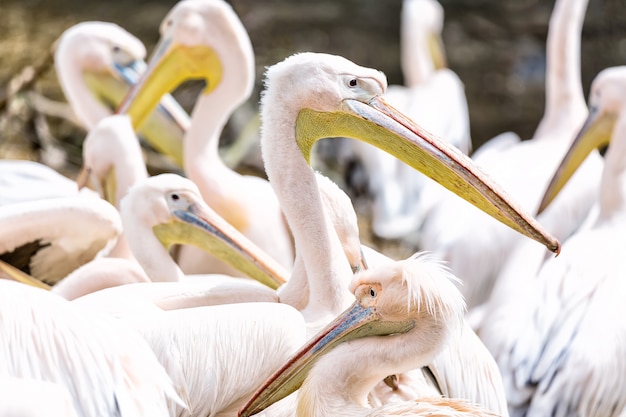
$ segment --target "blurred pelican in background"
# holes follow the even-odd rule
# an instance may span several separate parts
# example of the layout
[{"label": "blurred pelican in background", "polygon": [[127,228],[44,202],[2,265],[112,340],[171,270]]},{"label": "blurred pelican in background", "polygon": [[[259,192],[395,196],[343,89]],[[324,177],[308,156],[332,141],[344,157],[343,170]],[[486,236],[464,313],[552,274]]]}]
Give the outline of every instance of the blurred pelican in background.
[{"label": "blurred pelican in background", "polygon": [[[511,135],[501,135],[487,142],[472,155],[473,160],[504,187],[526,210],[535,211],[551,176],[567,149],[587,113],[580,78],[580,40],[587,0],[557,0],[550,21],[547,48],[546,105],[544,116],[531,140],[511,140]],[[516,244],[520,242],[519,237],[451,193],[441,195],[425,222],[421,232],[420,249],[431,251],[447,262],[454,272],[463,282],[461,289],[470,310],[488,299],[496,279]],[[584,220],[594,201],[603,160],[595,153],[583,166],[584,171],[562,196],[558,206],[559,210],[542,224],[562,239],[572,233]],[[545,253],[538,253],[541,260]]]},{"label": "blurred pelican in background", "polygon": [[[207,84],[195,103],[191,125],[184,139],[184,172],[198,187],[204,199],[216,212],[287,269],[292,268],[294,256],[293,242],[276,197],[267,181],[259,177],[241,175],[226,166],[219,156],[218,148],[221,132],[232,112],[251,95],[254,82],[254,53],[246,30],[231,6],[222,0],[185,0],[176,4],[161,23],[161,40],[153,53],[147,71],[117,111],[130,115],[135,127],[141,127],[146,117],[163,95],[187,79],[202,78]],[[222,262],[191,248],[181,248],[178,261],[185,273],[224,273],[235,275],[241,274]]]},{"label": "blurred pelican in background", "polygon": [[[175,392],[172,382],[146,342],[131,329],[104,317],[88,314],[64,299],[41,289],[6,280],[0,280],[0,378],[22,378],[53,383],[69,393],[75,413],[81,416],[136,415],[168,416],[167,402],[171,400],[185,406]],[[37,403],[37,392],[32,391],[29,402]]]},{"label": "blurred pelican in background", "polygon": [[593,81],[589,99],[589,115],[557,170],[539,207],[540,211],[546,209],[576,171],[596,148],[611,143],[605,155],[605,162],[597,201],[598,211],[589,226],[576,232],[564,242],[561,256],[545,261],[534,275],[517,277],[525,283],[513,292],[502,292],[503,299],[488,303],[479,334],[498,362],[505,383],[511,416],[575,415],[596,416],[618,416],[626,413],[626,386],[623,379],[626,353],[626,326],[621,318],[625,313],[626,286],[623,277],[626,266],[623,250],[625,242],[626,189],[624,185],[626,147],[626,66],[603,70]]},{"label": "blurred pelican in background", "polygon": [[[384,96],[389,103],[403,112],[425,129],[452,144],[467,155],[471,150],[471,143],[468,108],[463,83],[453,71],[445,67],[445,54],[441,37],[444,20],[444,8],[435,0],[405,0],[402,7],[401,22],[401,65],[406,85],[390,85]],[[419,204],[425,184],[431,181],[425,176],[392,156],[361,141],[345,141],[350,153],[356,156],[363,165],[368,179],[368,190],[372,200],[372,231],[376,236],[386,239],[406,238],[415,241],[415,234],[430,206],[427,201]]]}]

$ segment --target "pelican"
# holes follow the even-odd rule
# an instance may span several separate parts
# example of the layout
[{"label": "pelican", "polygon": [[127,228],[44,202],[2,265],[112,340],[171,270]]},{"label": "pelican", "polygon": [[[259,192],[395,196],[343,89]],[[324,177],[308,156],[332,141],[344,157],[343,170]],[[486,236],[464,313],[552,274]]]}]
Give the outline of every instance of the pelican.
[{"label": "pelican", "polygon": [[[307,274],[309,287],[308,302],[301,311],[302,328],[308,331],[316,326],[324,326],[352,301],[347,282],[353,273],[338,236],[333,227],[329,212],[323,210],[323,200],[318,191],[319,179],[306,162],[314,141],[322,137],[351,136],[373,141],[418,166],[417,160],[437,164],[438,150],[464,167],[459,174],[443,165],[436,165],[444,169],[437,172],[421,167],[456,190],[466,190],[473,200],[511,225],[526,225],[517,227],[557,251],[559,245],[529,217],[514,210],[508,201],[483,174],[475,170],[466,157],[422,132],[395,110],[385,107],[379,96],[387,85],[384,75],[376,70],[364,68],[338,56],[305,53],[293,56],[269,69],[262,105],[262,146],[271,182],[278,196],[288,209],[285,213],[294,231],[302,270]],[[318,124],[319,118],[327,118],[328,124]],[[401,140],[405,145],[401,153],[397,147]],[[469,181],[475,185],[461,186],[462,181]],[[315,128],[324,125],[327,130],[321,132]],[[226,390],[219,395],[230,396],[230,391]],[[293,80],[309,80],[299,85]],[[293,283],[293,277],[286,285]]]},{"label": "pelican", "polygon": [[[526,210],[535,211],[539,205],[541,194],[587,113],[580,78],[580,37],[587,0],[557,1],[551,18],[547,46],[546,105],[544,116],[531,140],[511,141],[509,136],[499,136],[495,142],[489,141],[473,154],[474,161],[492,175]],[[453,271],[464,283],[461,288],[470,310],[487,300],[497,276],[515,245],[520,241],[516,235],[450,193],[442,195],[425,222],[422,230],[420,248],[435,253],[448,262]],[[595,154],[585,164],[585,174],[577,175],[577,181],[559,203],[561,210],[552,215],[550,224],[541,222],[559,238],[563,239],[573,232],[582,222],[593,203],[602,164],[599,154]]]},{"label": "pelican", "polygon": [[183,403],[176,394],[172,382],[145,341],[131,329],[103,317],[92,316],[71,305],[69,301],[41,289],[6,280],[0,281],[0,378],[23,378],[54,383],[69,391],[76,414],[83,416],[123,415],[143,415],[168,416],[167,401]]},{"label": "pelican", "polygon": [[240,411],[239,416],[251,416],[299,388],[297,416],[322,416],[443,415],[466,416],[475,415],[496,416],[465,401],[453,399],[427,398],[373,407],[369,406],[367,395],[378,381],[390,374],[400,373],[424,366],[431,361],[454,334],[461,331],[465,309],[463,298],[453,283],[456,279],[447,269],[427,255],[422,254],[406,260],[397,262],[388,269],[363,271],[356,275],[351,285],[356,302],[308,342],[266,382],[259,389]]},{"label": "pelican", "polygon": [[[209,206],[287,269],[292,267],[294,255],[292,241],[277,200],[268,182],[258,177],[241,175],[227,167],[219,157],[218,149],[220,134],[231,113],[251,95],[254,82],[254,56],[250,40],[244,27],[231,6],[221,0],[185,0],[176,4],[164,19],[161,28],[161,39],[154,52],[144,75],[120,106],[117,112],[129,114],[135,127],[141,126],[146,116],[162,95],[190,77],[206,79],[207,86],[198,98],[193,110],[191,125],[184,139],[184,172],[198,187]],[[241,274],[224,264],[194,250],[184,248],[177,260],[185,273],[226,273],[230,275]]]},{"label": "pelican", "polygon": [[[90,21],[80,23],[69,28],[62,34],[57,42],[54,55],[56,73],[62,90],[76,116],[85,129],[89,131],[103,118],[111,114],[146,66],[143,60],[146,54],[145,47],[137,38],[116,24],[104,22]],[[170,157],[178,166],[182,166],[182,138],[189,125],[189,117],[173,98],[168,95],[161,100],[158,111],[152,113],[139,132],[156,150]]]},{"label": "pelican", "polygon": [[109,252],[115,243],[122,230],[122,223],[118,212],[110,203],[99,199],[76,196],[63,198],[50,198],[7,205],[0,207],[0,227],[3,232],[0,242],[0,259],[48,284],[54,284],[75,269],[97,257]]},{"label": "pelican", "polygon": [[[306,271],[309,287],[309,303],[301,311],[310,329],[319,328],[328,323],[350,304],[352,297],[347,288],[352,269],[342,252],[342,246],[325,213],[318,188],[318,178],[308,164],[311,148],[317,139],[336,136],[351,137],[372,142],[462,194],[468,189],[477,205],[487,201],[482,193],[490,193],[495,190],[493,183],[486,186],[483,181],[491,182],[481,173],[475,170],[469,159],[457,150],[426,133],[398,112],[385,104],[380,97],[386,87],[386,78],[379,71],[361,67],[341,57],[325,54],[301,53],[290,57],[268,69],[261,104],[262,133],[261,146],[268,176],[294,235],[298,256],[296,263],[302,262],[302,270]],[[483,392],[476,393],[475,386],[467,383],[457,384],[452,381],[453,370],[435,367],[440,383],[449,394],[458,391],[471,392],[471,400],[478,401]],[[450,168],[437,162],[444,154],[469,170],[456,174]],[[489,406],[506,412],[504,397],[496,394]],[[460,184],[477,180],[471,176],[477,174],[482,185],[465,187]],[[557,251],[558,244],[542,232],[547,244]],[[455,365],[464,364],[457,351],[449,354],[446,358],[456,357]],[[485,377],[479,372],[465,378],[472,381]],[[484,363],[465,363],[472,366],[472,370],[480,368]],[[458,372],[468,372],[459,365]],[[512,214],[511,208],[506,208],[506,213]]]},{"label": "pelican", "polygon": [[[84,140],[82,149],[83,159],[83,165],[76,181],[81,189],[87,184],[91,184],[99,193],[101,197],[119,209],[121,201],[131,187],[137,183],[146,179],[148,175],[140,145],[128,116],[124,115],[111,115],[105,117],[91,129]],[[111,251],[110,256],[131,259],[135,259],[129,247],[125,234],[121,234],[115,246]]]},{"label": "pelican", "polygon": [[511,414],[515,416],[556,415],[615,416],[626,413],[626,387],[621,377],[625,350],[626,328],[622,321],[614,319],[625,312],[623,300],[626,293],[623,278],[625,265],[623,256],[625,197],[623,184],[626,129],[626,67],[616,67],[601,71],[592,83],[589,99],[589,115],[554,176],[540,205],[540,210],[544,209],[568,181],[576,169],[595,148],[609,143],[597,203],[599,208],[596,219],[588,228],[578,231],[564,242],[566,249],[558,259],[548,259],[534,277],[522,277],[528,282],[523,290],[509,296],[506,310],[498,305],[486,312],[494,317],[481,324],[481,336],[498,361],[506,386]]},{"label": "pelican", "polygon": [[[402,7],[401,22],[401,65],[406,85],[390,85],[385,95],[388,102],[409,116],[426,130],[445,139],[467,155],[471,150],[471,140],[469,126],[469,114],[463,84],[457,75],[445,66],[445,56],[441,40],[444,16],[443,7],[435,0],[405,0]],[[428,181],[425,176],[388,154],[359,141],[346,141],[347,145],[363,164],[368,174],[369,191],[372,196],[372,233],[386,239],[408,238],[417,231],[426,212],[419,211],[422,190]]]},{"label": "pelican", "polygon": [[[59,227],[52,236],[67,246],[77,246],[85,237],[96,238],[95,227],[93,236],[84,234],[85,227],[76,214],[84,204],[83,200],[92,201],[106,207],[114,213],[118,222],[122,224],[135,259],[146,273],[137,273],[136,268],[121,262],[114,263],[97,260],[99,264],[67,276],[71,279],[59,291],[68,294],[83,294],[92,289],[119,285],[128,282],[143,282],[146,275],[151,281],[182,281],[188,279],[168,253],[168,248],[174,244],[192,244],[211,252],[238,268],[245,274],[274,289],[286,281],[287,273],[282,267],[246,239],[208,207],[201,198],[197,187],[189,180],[175,174],[160,174],[141,181],[133,187],[122,201],[119,214],[109,203],[103,200],[75,198],[70,204],[60,205],[56,203],[55,208],[62,208],[61,213],[52,212],[44,217],[31,207],[19,209],[20,215],[22,210],[30,210],[28,216],[37,218],[41,222],[36,223],[27,216],[23,222],[15,222],[16,216],[5,216],[11,225],[6,227],[8,235],[18,235],[25,242],[35,241],[27,249],[38,252],[29,268],[35,271],[35,277],[49,281],[51,273],[56,280],[61,279],[81,265],[69,262],[61,262],[58,258],[50,265],[51,256],[67,248],[58,245],[47,248],[47,243],[51,238],[41,232],[46,230],[38,226],[42,222],[58,222],[72,220],[70,226]],[[48,261],[47,268],[40,272],[36,267],[40,267],[43,261]],[[27,282],[9,271],[4,272],[23,282]],[[2,255],[3,259],[12,258],[13,253]],[[261,291],[261,300],[267,300],[268,296]],[[260,292],[255,286],[251,291],[254,295]],[[70,233],[78,229],[78,239]],[[122,278],[116,274],[131,274]],[[232,281],[232,277],[223,277],[227,281]],[[106,268],[97,274],[94,272]]]}]

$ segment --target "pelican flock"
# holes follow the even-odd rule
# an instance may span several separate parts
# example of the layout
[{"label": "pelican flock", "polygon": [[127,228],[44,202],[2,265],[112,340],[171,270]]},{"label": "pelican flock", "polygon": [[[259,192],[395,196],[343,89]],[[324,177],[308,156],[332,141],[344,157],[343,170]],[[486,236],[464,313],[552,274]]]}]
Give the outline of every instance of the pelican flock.
[{"label": "pelican flock", "polygon": [[[622,181],[626,135],[626,67],[608,68],[595,77],[586,106],[580,72],[582,27],[588,0],[555,0],[547,35],[546,108],[532,139],[522,141],[511,132],[498,136],[472,152],[468,106],[461,78],[448,67],[442,47],[443,6],[434,0],[403,0],[399,49],[405,86],[389,86],[385,73],[332,52],[290,51],[263,70],[261,96],[254,98],[257,60],[251,39],[236,7],[223,0],[180,0],[154,26],[153,36],[161,38],[150,55],[139,39],[113,22],[83,21],[60,33],[53,50],[57,82],[85,135],[80,164],[73,178],[35,161],[2,160],[0,168],[0,416],[389,416],[620,416],[626,414],[626,327],[619,324],[623,307],[624,189]],[[219,145],[230,118],[251,96],[256,101],[261,128],[258,135],[265,177],[244,175],[220,159]],[[316,172],[314,150],[319,139],[347,138],[345,150],[362,159],[370,180],[371,218],[362,218],[332,172]],[[361,241],[364,223],[379,240],[412,242],[419,251],[402,260]],[[192,79],[205,82],[188,115],[174,97],[179,86]],[[146,162],[146,146],[162,154],[168,162],[156,173]],[[596,149],[611,144],[603,158]],[[531,165],[532,175],[515,169]]]}]

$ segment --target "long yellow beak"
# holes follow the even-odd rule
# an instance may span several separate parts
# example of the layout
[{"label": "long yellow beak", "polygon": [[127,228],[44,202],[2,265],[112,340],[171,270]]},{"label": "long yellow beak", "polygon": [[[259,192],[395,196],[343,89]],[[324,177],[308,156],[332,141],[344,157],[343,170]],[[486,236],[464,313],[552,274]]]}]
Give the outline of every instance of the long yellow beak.
[{"label": "long yellow beak", "polygon": [[139,82],[133,87],[119,107],[116,113],[125,113],[129,115],[135,128],[141,127],[152,110],[157,104],[163,95],[173,90],[184,81],[190,79],[205,79],[207,83],[204,93],[208,93],[221,81],[222,73],[222,65],[215,51],[209,47],[205,46],[188,47],[172,41],[169,37],[163,37],[155,49],[147,68]]},{"label": "long yellow beak", "polygon": [[407,332],[415,327],[416,322],[412,320],[400,321],[386,321],[381,318],[375,307],[364,307],[357,301],[309,341],[263,384],[239,411],[239,417],[246,417],[256,414],[300,388],[309,371],[319,358],[339,344],[351,340],[368,336],[380,336]]},{"label": "long yellow beak", "polygon": [[29,275],[7,263],[1,260],[0,261],[0,278],[4,278],[20,282],[24,284],[43,289],[50,290],[51,286]]},{"label": "long yellow beak", "polygon": [[435,70],[438,70],[443,68],[447,68],[447,60],[444,46],[443,41],[440,35],[435,33],[431,33],[428,37],[427,41],[429,53],[433,62]]},{"label": "long yellow beak", "polygon": [[[179,167],[183,166],[182,142],[184,134],[190,125],[190,119],[188,115],[171,95],[166,95],[158,100],[146,115],[146,120],[137,132],[140,137],[144,139],[155,149],[159,152],[170,157]],[[88,87],[94,96],[113,109],[117,108],[140,77],[145,67],[144,61],[135,61],[126,66],[116,66],[109,72],[84,72],[83,76]],[[156,107],[156,111],[151,111]]]},{"label": "long yellow beak", "polygon": [[274,289],[285,283],[289,273],[280,265],[206,205],[197,203],[191,205],[185,210],[174,210],[172,221],[155,226],[152,231],[168,250],[174,244],[190,244],[204,250],[234,267],[250,277]]},{"label": "long yellow beak", "polygon": [[588,117],[553,176],[540,204],[537,214],[541,214],[559,193],[577,169],[594,149],[607,145],[611,141],[612,132],[618,116],[612,113],[600,112],[596,107],[591,107],[589,111]]},{"label": "long yellow beak", "polygon": [[344,99],[341,110],[336,112],[320,112],[305,108],[299,113],[296,126],[296,139],[304,157],[310,163],[311,149],[315,142],[322,138],[343,136],[365,141],[391,154],[434,180],[501,222],[544,245],[550,250],[558,254],[560,250],[560,243],[540,226],[535,219],[523,211],[506,195],[504,191],[475,165],[471,159],[455,148],[422,129],[411,120],[385,102],[381,97],[377,96],[366,103],[353,99]]}]

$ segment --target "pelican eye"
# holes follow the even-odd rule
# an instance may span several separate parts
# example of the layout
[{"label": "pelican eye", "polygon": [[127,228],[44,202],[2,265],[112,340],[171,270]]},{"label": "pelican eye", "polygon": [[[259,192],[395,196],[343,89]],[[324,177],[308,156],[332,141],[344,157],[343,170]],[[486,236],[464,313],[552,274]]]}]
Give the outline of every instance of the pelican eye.
[{"label": "pelican eye", "polygon": [[350,79],[348,84],[349,84],[350,87],[356,87],[358,83],[357,80],[357,79],[352,78],[354,79]]},{"label": "pelican eye", "polygon": [[174,193],[171,196],[172,200],[174,201],[178,201],[180,198],[180,196],[178,194]]},{"label": "pelican eye", "polygon": [[375,298],[377,295],[377,290],[372,287],[369,288],[369,293],[370,297]]},{"label": "pelican eye", "polygon": [[116,45],[114,45],[112,49],[113,53],[117,53],[121,51],[121,50],[120,46]]}]

